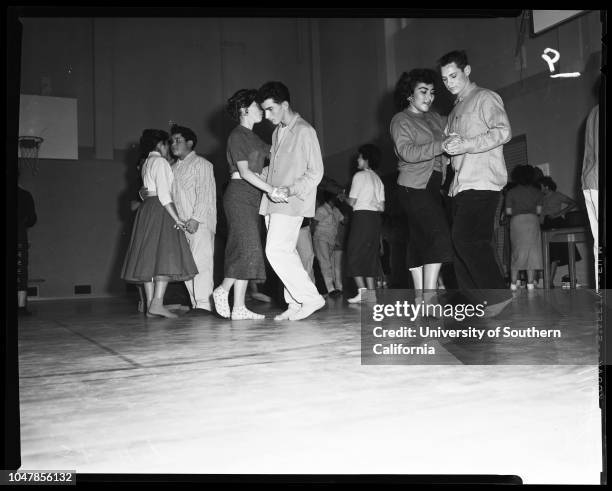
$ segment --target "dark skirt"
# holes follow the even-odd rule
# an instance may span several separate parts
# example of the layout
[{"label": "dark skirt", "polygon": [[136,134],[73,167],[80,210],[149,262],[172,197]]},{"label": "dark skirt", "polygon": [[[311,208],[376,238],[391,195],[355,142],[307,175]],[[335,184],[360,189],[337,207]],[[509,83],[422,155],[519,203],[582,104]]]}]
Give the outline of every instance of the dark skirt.
[{"label": "dark skirt", "polygon": [[409,237],[407,251],[407,267],[412,268],[421,266],[425,264],[448,263],[453,261],[453,252],[449,227],[446,214],[442,205],[442,198],[440,191],[442,174],[434,170],[425,189],[416,189],[398,185],[398,200],[407,219],[409,230]]},{"label": "dark skirt", "polygon": [[18,291],[27,291],[28,285],[28,249],[29,245],[28,242],[18,241],[17,246],[17,281]]},{"label": "dark skirt", "polygon": [[[557,261],[559,266],[569,265],[569,256],[568,245],[564,243],[549,243],[549,249],[550,259],[551,263]],[[552,219],[547,215],[542,226],[542,230],[546,230],[554,228],[564,228],[570,226],[567,221],[560,217]],[[576,262],[582,259],[578,249],[574,243],[574,253]]]},{"label": "dark skirt", "polygon": [[[549,243],[549,249],[550,259],[551,263],[557,261],[559,266],[569,265],[569,256],[568,245],[564,243]],[[573,245],[574,249],[575,261],[577,262],[582,259],[578,249],[575,244]]]},{"label": "dark skirt", "polygon": [[351,277],[359,276],[370,277],[377,277],[381,271],[379,254],[381,230],[381,212],[365,210],[359,210],[352,213],[349,235],[347,245],[346,276]]},{"label": "dark skirt", "polygon": [[242,179],[232,179],[229,184],[223,196],[223,204],[227,223],[228,233],[225,251],[224,272],[224,277],[245,280],[251,279],[260,280],[266,280],[265,261],[261,238],[259,208],[261,200],[261,191]]},{"label": "dark skirt", "polygon": [[153,281],[155,276],[166,276],[171,281],[186,281],[194,277],[198,272],[184,232],[174,228],[175,222],[161,204],[157,197],[153,196],[146,199],[137,212],[127,253],[123,265],[121,277],[124,281],[140,283]]}]

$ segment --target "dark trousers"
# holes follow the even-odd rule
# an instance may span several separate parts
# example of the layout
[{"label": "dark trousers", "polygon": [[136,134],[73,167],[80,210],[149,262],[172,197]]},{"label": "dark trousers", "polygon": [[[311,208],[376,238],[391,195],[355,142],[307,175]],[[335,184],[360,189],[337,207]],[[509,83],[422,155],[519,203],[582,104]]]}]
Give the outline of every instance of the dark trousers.
[{"label": "dark trousers", "polygon": [[511,293],[507,289],[504,278],[495,258],[495,251],[493,243],[493,234],[495,215],[501,192],[492,191],[468,190],[459,193],[452,199],[452,229],[451,233],[453,246],[455,252],[454,267],[459,289],[472,292],[472,297],[477,297],[478,301],[486,299],[488,304],[493,304],[511,298]]}]

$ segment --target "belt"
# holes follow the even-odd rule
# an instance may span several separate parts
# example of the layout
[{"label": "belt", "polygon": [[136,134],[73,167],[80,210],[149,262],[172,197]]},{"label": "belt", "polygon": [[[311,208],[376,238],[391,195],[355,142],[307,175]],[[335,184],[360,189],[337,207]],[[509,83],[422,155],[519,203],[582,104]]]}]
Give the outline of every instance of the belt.
[{"label": "belt", "polygon": [[157,197],[157,193],[155,192],[148,191],[146,196],[144,196],[144,200],[145,199],[152,197]]}]

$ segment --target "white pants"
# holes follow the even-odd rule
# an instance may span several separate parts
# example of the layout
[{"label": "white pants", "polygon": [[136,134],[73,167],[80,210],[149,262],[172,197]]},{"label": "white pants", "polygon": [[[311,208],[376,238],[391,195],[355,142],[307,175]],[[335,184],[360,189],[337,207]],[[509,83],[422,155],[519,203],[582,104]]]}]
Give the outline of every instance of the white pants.
[{"label": "white pants", "polygon": [[188,241],[195,263],[198,269],[198,274],[191,280],[185,282],[191,301],[193,308],[198,308],[207,310],[211,310],[211,295],[213,290],[214,242],[215,234],[201,224],[195,234],[186,233],[186,237]]},{"label": "white pants", "polygon": [[598,250],[599,246],[598,237],[598,190],[590,189],[584,189],[583,191],[591,230],[594,242],[593,248],[594,254],[595,283],[597,292],[599,290],[599,275]]},{"label": "white pants", "polygon": [[265,222],[268,230],[265,250],[268,261],[284,285],[284,299],[290,305],[314,303],[321,298],[313,282],[304,268],[296,247],[303,217],[299,216],[292,216],[276,213],[265,216]]},{"label": "white pants", "polygon": [[305,269],[314,284],[315,279],[313,267],[313,263],[315,255],[313,248],[312,235],[311,237],[310,227],[307,226],[301,227],[299,232],[296,247],[298,254]]}]

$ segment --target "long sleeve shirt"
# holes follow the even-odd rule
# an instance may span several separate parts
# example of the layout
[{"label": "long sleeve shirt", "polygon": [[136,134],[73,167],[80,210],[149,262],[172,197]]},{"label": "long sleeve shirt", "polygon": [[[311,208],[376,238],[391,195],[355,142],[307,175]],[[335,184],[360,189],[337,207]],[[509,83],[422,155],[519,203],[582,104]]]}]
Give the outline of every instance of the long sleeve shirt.
[{"label": "long sleeve shirt", "polygon": [[582,188],[598,190],[598,170],[599,160],[598,156],[599,144],[599,104],[591,110],[587,119],[585,134],[585,146],[582,171]]},{"label": "long sleeve shirt", "polygon": [[393,117],[390,124],[390,131],[394,144],[395,153],[398,158],[398,185],[418,189],[425,189],[433,170],[442,172],[444,180],[448,158],[443,154],[442,143],[445,137],[444,130],[446,119],[434,112],[420,113],[418,114],[406,109]]},{"label": "long sleeve shirt", "polygon": [[511,138],[511,127],[501,97],[493,91],[479,87],[474,83],[470,83],[465,92],[456,101],[455,106],[448,117],[445,134],[456,133],[469,143],[469,151],[463,154],[452,156],[451,161],[455,174],[449,189],[449,195],[454,196],[460,192],[467,190],[487,190],[500,191],[507,182],[507,172],[503,154],[503,144],[508,142]]},{"label": "long sleeve shirt", "polygon": [[171,194],[172,185],[174,178],[169,162],[161,156],[160,152],[152,151],[148,156],[142,167],[142,174],[143,184],[149,192],[155,192],[163,207],[173,201]]},{"label": "long sleeve shirt", "polygon": [[193,218],[211,231],[215,233],[217,216],[216,207],[216,185],[212,163],[192,151],[182,160],[178,160],[172,168],[174,179],[172,187],[172,194],[180,219],[185,221]]},{"label": "long sleeve shirt", "polygon": [[296,113],[293,119],[283,130],[282,139],[279,134],[280,125],[273,131],[270,161],[265,179],[268,184],[275,187],[285,186],[289,188],[290,195],[287,203],[273,203],[264,193],[261,203],[259,212],[262,216],[277,213],[293,216],[314,217],[317,187],[323,176],[324,170],[321,152],[316,132],[313,127]]}]

